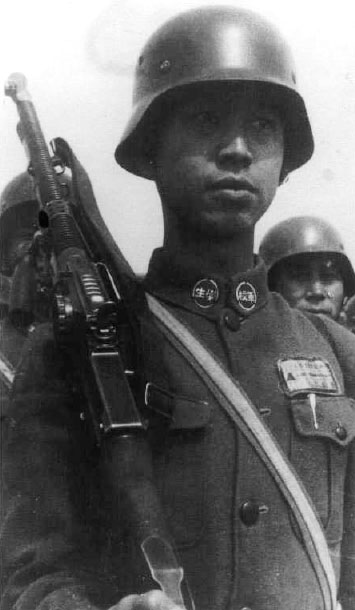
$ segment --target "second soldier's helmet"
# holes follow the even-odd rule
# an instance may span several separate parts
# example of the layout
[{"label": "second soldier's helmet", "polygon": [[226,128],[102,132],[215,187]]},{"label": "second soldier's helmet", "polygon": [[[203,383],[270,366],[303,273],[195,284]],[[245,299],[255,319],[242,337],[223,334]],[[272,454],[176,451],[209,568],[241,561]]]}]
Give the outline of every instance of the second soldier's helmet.
[{"label": "second soldier's helmet", "polygon": [[12,262],[9,257],[9,252],[12,240],[19,230],[28,229],[29,235],[34,233],[38,224],[38,215],[39,207],[36,199],[34,186],[32,178],[27,172],[23,172],[10,181],[6,186],[3,191],[0,198],[0,271],[6,275],[11,275],[13,270]]},{"label": "second soldier's helmet", "polygon": [[345,295],[349,296],[355,293],[355,274],[351,262],[346,254],[343,242],[340,235],[332,225],[323,219],[315,216],[297,216],[282,221],[271,228],[265,235],[261,241],[259,249],[259,253],[268,268],[270,289],[274,284],[274,279],[277,274],[277,265],[282,261],[296,255],[311,253],[331,254],[338,262],[343,278]]},{"label": "second soldier's helmet", "polygon": [[151,127],[164,119],[162,102],[179,89],[209,83],[256,83],[272,96],[273,103],[279,108],[285,127],[285,169],[290,172],[303,164],[312,156],[314,146],[311,129],[304,102],[297,88],[294,62],[288,46],[278,31],[262,17],[248,10],[223,6],[192,9],[173,18],[159,28],[147,42],[138,59],[135,75],[132,115],[117,147],[115,155],[117,162],[128,171],[147,178],[153,178],[150,162],[154,148],[154,131]]}]

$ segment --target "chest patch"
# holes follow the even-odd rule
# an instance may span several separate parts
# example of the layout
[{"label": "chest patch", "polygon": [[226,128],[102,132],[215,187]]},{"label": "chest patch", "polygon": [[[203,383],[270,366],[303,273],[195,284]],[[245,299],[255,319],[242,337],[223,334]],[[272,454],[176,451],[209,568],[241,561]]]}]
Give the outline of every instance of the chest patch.
[{"label": "chest patch", "polygon": [[298,394],[319,393],[326,395],[340,394],[340,385],[330,365],[327,361],[320,358],[310,358],[296,357],[298,358],[282,359],[278,360],[278,368],[283,389],[288,396],[294,396]]}]

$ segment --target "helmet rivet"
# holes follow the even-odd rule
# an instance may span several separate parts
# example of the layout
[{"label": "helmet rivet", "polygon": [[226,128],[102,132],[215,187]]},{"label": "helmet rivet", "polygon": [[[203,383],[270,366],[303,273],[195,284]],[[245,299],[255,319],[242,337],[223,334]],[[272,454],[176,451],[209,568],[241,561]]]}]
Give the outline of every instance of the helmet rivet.
[{"label": "helmet rivet", "polygon": [[169,71],[170,71],[171,65],[171,64],[170,60],[166,59],[160,63],[159,68],[160,72],[165,73]]}]

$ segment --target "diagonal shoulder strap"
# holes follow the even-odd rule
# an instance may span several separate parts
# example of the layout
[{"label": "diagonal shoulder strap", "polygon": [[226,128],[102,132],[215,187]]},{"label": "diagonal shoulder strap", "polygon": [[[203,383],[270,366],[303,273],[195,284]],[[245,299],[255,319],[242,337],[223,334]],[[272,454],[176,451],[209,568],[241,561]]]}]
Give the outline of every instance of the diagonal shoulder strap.
[{"label": "diagonal shoulder strap", "polygon": [[204,381],[219,403],[252,445],[270,472],[288,503],[300,528],[307,553],[317,577],[324,601],[324,609],[329,610],[336,610],[337,606],[336,580],[327,544],[322,527],[318,519],[311,501],[306,491],[291,464],[279,446],[276,440],[260,418],[255,407],[237,382],[189,329],[166,309],[163,305],[152,296],[147,294],[148,305],[164,335],[188,361]]}]

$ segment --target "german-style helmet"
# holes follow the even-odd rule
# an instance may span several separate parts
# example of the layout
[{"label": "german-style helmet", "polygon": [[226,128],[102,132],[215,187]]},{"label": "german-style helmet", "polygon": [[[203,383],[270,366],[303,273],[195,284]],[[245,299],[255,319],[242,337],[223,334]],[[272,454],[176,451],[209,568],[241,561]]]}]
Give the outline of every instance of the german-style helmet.
[{"label": "german-style helmet", "polygon": [[349,296],[355,293],[355,273],[345,250],[341,237],[331,224],[321,218],[313,216],[297,216],[282,221],[271,228],[262,239],[259,248],[259,254],[264,261],[270,275],[272,273],[276,274],[276,265],[283,260],[296,255],[316,253],[330,254],[338,261],[343,277],[345,293]]},{"label": "german-style helmet", "polygon": [[1,194],[0,201],[0,271],[6,275],[10,275],[12,270],[8,260],[8,250],[10,246],[14,235],[22,228],[27,228],[34,233],[38,224],[38,219],[39,205],[36,199],[33,180],[27,172],[23,172],[12,179],[5,187]]},{"label": "german-style helmet", "polygon": [[135,75],[132,115],[115,152],[115,158],[120,165],[131,173],[152,179],[152,172],[148,157],[153,147],[147,142],[151,136],[152,121],[159,123],[159,112],[160,104],[167,94],[178,88],[194,86],[203,83],[216,83],[253,82],[270,89],[283,117],[285,126],[285,158],[288,171],[292,171],[306,162],[312,155],[314,146],[312,133],[304,102],[297,89],[294,62],[287,43],[273,25],[252,11],[231,7],[221,7],[215,6],[189,10],[173,18],[160,27],[149,39],[138,58]]},{"label": "german-style helmet", "polygon": [[[8,255],[12,240],[19,230],[28,229],[29,234],[34,234],[39,227],[39,215],[40,207],[36,196],[36,192],[34,180],[28,172],[22,172],[13,178],[5,187],[0,196],[0,271],[9,276],[12,272],[11,265],[8,259]],[[58,178],[63,190],[63,197],[68,189],[70,191],[71,183],[71,179],[64,174]]]},{"label": "german-style helmet", "polygon": [[36,201],[35,190],[33,180],[27,172],[23,172],[12,179],[5,187],[0,196],[0,217],[2,218],[6,212],[19,204],[30,201]]},{"label": "german-style helmet", "polygon": [[8,239],[10,231],[17,226],[31,226],[36,224],[39,206],[36,197],[34,183],[32,178],[27,172],[23,172],[12,179],[5,187],[0,196],[0,228],[1,240]]}]

